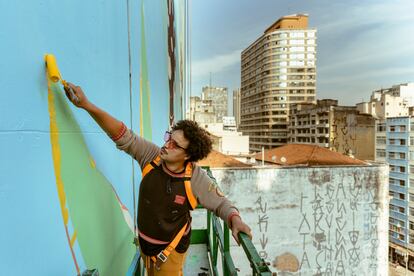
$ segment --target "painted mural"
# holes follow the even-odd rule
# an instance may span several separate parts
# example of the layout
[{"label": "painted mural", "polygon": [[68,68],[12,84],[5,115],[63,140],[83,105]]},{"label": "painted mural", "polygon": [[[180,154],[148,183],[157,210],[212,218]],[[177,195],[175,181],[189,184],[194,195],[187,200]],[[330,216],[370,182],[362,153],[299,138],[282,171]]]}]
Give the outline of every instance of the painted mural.
[{"label": "painted mural", "polygon": [[2,216],[0,228],[0,275],[77,275],[88,269],[98,269],[101,275],[125,275],[137,249],[133,243],[137,200],[141,174],[136,162],[115,147],[114,143],[84,111],[76,108],[67,101],[61,85],[50,80],[45,72],[44,54],[53,53],[57,58],[62,75],[66,80],[81,86],[91,101],[122,121],[138,134],[161,145],[163,134],[173,121],[181,118],[186,90],[186,1],[161,0],[113,1],[100,2],[36,0],[25,3],[0,2],[0,37],[3,42],[0,47],[6,54],[0,66],[2,90],[0,94],[0,208]]}]

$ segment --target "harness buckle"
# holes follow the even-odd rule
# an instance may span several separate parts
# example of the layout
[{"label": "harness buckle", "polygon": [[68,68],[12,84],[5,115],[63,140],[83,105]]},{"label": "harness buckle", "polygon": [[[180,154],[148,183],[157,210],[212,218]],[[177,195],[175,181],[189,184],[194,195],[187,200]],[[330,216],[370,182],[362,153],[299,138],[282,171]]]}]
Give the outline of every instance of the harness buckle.
[{"label": "harness buckle", "polygon": [[167,256],[161,251],[157,256],[157,260],[158,258],[161,262],[165,263],[167,260]]},{"label": "harness buckle", "polygon": [[154,261],[154,265],[157,271],[159,271],[162,264],[163,262],[164,264],[167,260],[167,256],[161,251],[157,256],[157,258],[155,262]]}]

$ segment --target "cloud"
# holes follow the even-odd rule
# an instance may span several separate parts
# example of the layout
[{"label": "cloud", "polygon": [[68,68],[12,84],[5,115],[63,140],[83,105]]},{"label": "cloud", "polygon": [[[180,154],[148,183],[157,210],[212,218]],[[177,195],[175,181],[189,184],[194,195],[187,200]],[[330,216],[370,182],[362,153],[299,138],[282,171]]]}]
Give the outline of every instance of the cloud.
[{"label": "cloud", "polygon": [[194,61],[192,63],[192,77],[199,78],[208,77],[210,72],[216,74],[220,73],[220,72],[224,71],[230,67],[240,63],[241,57],[241,50],[235,50],[223,55],[217,55],[212,57]]}]

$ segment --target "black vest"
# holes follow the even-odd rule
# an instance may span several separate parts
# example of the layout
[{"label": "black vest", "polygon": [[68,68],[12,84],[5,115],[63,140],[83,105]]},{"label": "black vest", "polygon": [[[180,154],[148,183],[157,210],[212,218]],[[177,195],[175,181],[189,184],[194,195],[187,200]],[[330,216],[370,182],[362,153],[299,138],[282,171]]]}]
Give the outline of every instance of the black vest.
[{"label": "black vest", "polygon": [[[177,234],[187,222],[191,222],[191,218],[190,213],[191,207],[186,195],[183,177],[174,177],[163,171],[162,166],[155,166],[141,181],[138,204],[138,217],[137,219],[139,231],[145,235],[161,241],[171,242]],[[140,237],[139,241],[141,249],[145,255],[150,256],[156,255],[168,245],[158,245],[152,244],[144,240]],[[177,252],[183,253],[189,248],[191,231],[185,237],[184,235],[176,248]]]}]

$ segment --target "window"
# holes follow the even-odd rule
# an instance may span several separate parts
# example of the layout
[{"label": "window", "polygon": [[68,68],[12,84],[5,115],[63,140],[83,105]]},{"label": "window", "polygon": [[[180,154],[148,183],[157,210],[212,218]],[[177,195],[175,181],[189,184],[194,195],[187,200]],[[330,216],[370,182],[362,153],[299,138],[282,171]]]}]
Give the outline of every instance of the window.
[{"label": "window", "polygon": [[399,199],[401,200],[405,200],[405,194],[399,193]]},{"label": "window", "polygon": [[412,245],[414,242],[414,235],[413,234],[409,234],[409,241]]},{"label": "window", "polygon": [[400,145],[406,145],[406,140],[404,139],[400,139]]},{"label": "window", "polygon": [[395,139],[389,139],[389,144],[391,145],[395,145]]},{"label": "window", "polygon": [[395,132],[395,126],[390,126],[389,129],[390,132]]},{"label": "window", "polygon": [[399,185],[401,186],[405,186],[405,180],[400,180],[402,179],[398,180]]},{"label": "window", "polygon": [[379,123],[377,126],[377,131],[380,132],[385,132],[386,130],[386,128],[385,123]]},{"label": "window", "polygon": [[413,193],[409,193],[409,197],[410,201],[414,201],[414,194]]},{"label": "window", "polygon": [[[409,214],[410,216],[414,216],[414,208],[412,207],[410,207],[409,210]],[[412,223],[411,221],[410,223]],[[411,194],[410,195],[411,197]]]},{"label": "window", "polygon": [[396,154],[394,153],[396,152],[389,152],[388,157],[390,159],[395,159]]},{"label": "window", "polygon": [[399,131],[401,132],[405,132],[406,130],[406,126],[404,125],[400,125],[399,128],[400,128]]},{"label": "window", "polygon": [[400,166],[399,168],[401,173],[405,173],[406,171],[406,170],[405,166]]},{"label": "window", "polygon": [[376,156],[378,157],[385,158],[386,156],[386,151],[383,149],[377,149],[376,152]]},{"label": "window", "polygon": [[380,145],[385,145],[386,143],[386,138],[384,137],[379,137],[381,136],[377,137],[376,138],[376,143]]},{"label": "window", "polygon": [[405,157],[405,153],[400,152],[398,155],[399,159],[401,159],[405,160],[406,156]]},{"label": "window", "polygon": [[409,222],[409,226],[410,230],[414,230],[414,222],[410,221]]},{"label": "window", "polygon": [[405,208],[403,207],[398,207],[398,211],[403,214],[405,214]]},{"label": "window", "polygon": [[410,173],[414,173],[414,165],[409,165]]}]

